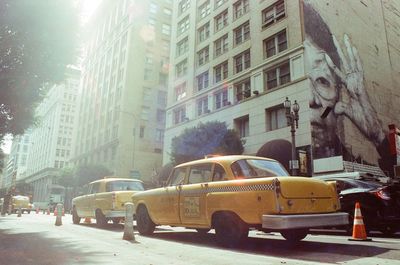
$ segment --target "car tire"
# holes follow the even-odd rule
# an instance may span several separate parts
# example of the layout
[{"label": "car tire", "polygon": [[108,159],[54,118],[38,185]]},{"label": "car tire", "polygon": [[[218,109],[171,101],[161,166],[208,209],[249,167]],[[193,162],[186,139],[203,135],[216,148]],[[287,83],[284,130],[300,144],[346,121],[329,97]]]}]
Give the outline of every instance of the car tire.
[{"label": "car tire", "polygon": [[96,221],[96,225],[99,227],[103,227],[107,224],[107,220],[103,213],[102,213],[100,209],[97,209],[95,215]]},{"label": "car tire", "polygon": [[205,228],[197,228],[196,231],[200,234],[204,235],[208,233],[210,230],[211,229]]},{"label": "car tire", "polygon": [[111,219],[113,223],[114,224],[119,224],[120,223],[122,218],[113,218]]},{"label": "car tire", "polygon": [[78,215],[75,208],[74,208],[72,212],[72,218],[73,224],[79,224],[81,219]]},{"label": "car tire", "polygon": [[280,232],[283,237],[288,241],[292,243],[294,243],[300,241],[305,238],[308,234],[309,230],[308,228],[301,228],[299,229],[291,229],[285,230]]},{"label": "car tire", "polygon": [[29,210],[28,209],[27,214],[30,214],[31,211]]},{"label": "car tire", "polygon": [[246,223],[241,220],[237,215],[229,213],[223,213],[218,215],[217,214],[214,224],[215,232],[216,236],[216,240],[219,245],[226,247],[233,247],[237,246],[240,242],[248,236],[249,228]]},{"label": "car tire", "polygon": [[140,234],[143,235],[152,235],[155,229],[155,225],[148,213],[147,209],[144,205],[140,206],[139,207],[136,214],[136,216],[137,228]]}]

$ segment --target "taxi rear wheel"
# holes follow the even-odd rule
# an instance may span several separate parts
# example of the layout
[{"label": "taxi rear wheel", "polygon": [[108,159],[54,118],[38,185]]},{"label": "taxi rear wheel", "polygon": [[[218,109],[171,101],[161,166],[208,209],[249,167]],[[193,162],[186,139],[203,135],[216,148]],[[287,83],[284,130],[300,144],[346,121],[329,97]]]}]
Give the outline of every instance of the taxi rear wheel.
[{"label": "taxi rear wheel", "polygon": [[224,213],[216,216],[216,219],[214,225],[216,236],[217,243],[223,246],[228,247],[233,247],[237,245],[244,239],[248,236],[249,227],[238,217],[234,214],[228,213]]},{"label": "taxi rear wheel", "polygon": [[210,230],[211,229],[205,228],[197,228],[196,231],[200,234],[207,234]]},{"label": "taxi rear wheel", "polygon": [[307,228],[303,228],[299,229],[292,229],[286,230],[281,232],[281,234],[287,241],[292,242],[297,242],[303,239],[308,235],[309,229]]},{"label": "taxi rear wheel", "polygon": [[79,224],[81,219],[77,214],[75,207],[72,212],[72,216],[73,224]]},{"label": "taxi rear wheel", "polygon": [[96,225],[99,227],[103,227],[107,224],[107,220],[103,213],[102,214],[101,210],[97,209],[95,214],[96,220]]},{"label": "taxi rear wheel", "polygon": [[140,234],[145,235],[150,235],[154,232],[155,228],[155,224],[154,223],[151,219],[149,215],[146,207],[142,205],[143,206],[139,206],[136,215],[137,228]]}]

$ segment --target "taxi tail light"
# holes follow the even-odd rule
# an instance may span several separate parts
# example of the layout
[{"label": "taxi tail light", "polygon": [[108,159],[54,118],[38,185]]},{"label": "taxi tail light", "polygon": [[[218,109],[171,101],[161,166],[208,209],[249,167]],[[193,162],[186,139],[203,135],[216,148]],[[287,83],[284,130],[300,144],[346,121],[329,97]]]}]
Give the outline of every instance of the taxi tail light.
[{"label": "taxi tail light", "polygon": [[112,209],[114,209],[116,204],[116,195],[113,191],[112,196]]},{"label": "taxi tail light", "polygon": [[374,195],[380,199],[385,200],[389,200],[391,199],[390,194],[389,192],[384,189],[386,188],[382,188],[378,189],[370,192]]}]

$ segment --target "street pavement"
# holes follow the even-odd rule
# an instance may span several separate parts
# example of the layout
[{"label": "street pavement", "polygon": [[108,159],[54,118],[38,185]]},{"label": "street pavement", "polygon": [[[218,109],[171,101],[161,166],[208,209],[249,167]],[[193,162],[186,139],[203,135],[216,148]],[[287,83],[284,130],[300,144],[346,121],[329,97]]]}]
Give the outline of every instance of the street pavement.
[{"label": "street pavement", "polygon": [[193,230],[181,228],[173,228],[166,226],[158,228],[153,236],[145,237],[135,233],[136,242],[122,240],[123,232],[123,224],[115,225],[110,223],[105,229],[99,229],[93,224],[87,224],[73,225],[70,214],[63,217],[63,226],[55,226],[55,216],[31,213],[18,218],[16,214],[0,218],[0,265],[6,265],[27,264],[31,265],[98,264],[144,264],[148,265],[169,264],[214,264],[218,265],[243,264],[255,265],[262,264],[339,264],[385,265],[400,264],[400,235],[398,234],[390,238],[373,237],[371,242],[360,242],[348,241],[348,236],[343,233],[333,231],[315,231],[304,240],[297,244],[291,245],[281,237],[279,233],[264,233],[251,230],[249,239],[245,240],[239,247],[232,249],[223,249],[215,243],[213,231],[203,236]]}]

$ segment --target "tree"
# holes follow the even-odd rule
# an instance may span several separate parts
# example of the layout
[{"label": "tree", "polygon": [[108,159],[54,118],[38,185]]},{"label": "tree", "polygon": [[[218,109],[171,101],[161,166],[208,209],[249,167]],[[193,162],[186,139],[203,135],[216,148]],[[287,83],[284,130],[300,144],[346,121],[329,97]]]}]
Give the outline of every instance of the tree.
[{"label": "tree", "polygon": [[82,186],[87,184],[93,181],[112,175],[113,173],[108,169],[105,166],[97,164],[92,164],[88,165],[83,165],[78,167],[75,172],[75,175],[77,179],[77,184],[78,186]]},{"label": "tree", "polygon": [[0,140],[8,133],[14,134],[21,134],[34,122],[34,108],[45,95],[47,86],[62,80],[67,64],[73,64],[77,55],[78,19],[77,13],[71,1],[59,0],[3,0],[0,4]]},{"label": "tree", "polygon": [[214,122],[200,123],[195,127],[185,129],[180,135],[173,138],[171,145],[171,154],[173,163],[178,164],[185,162],[202,158],[206,155],[215,153],[225,155],[242,154],[244,149],[242,141],[235,131],[227,128],[226,124],[224,122],[212,121]]}]

